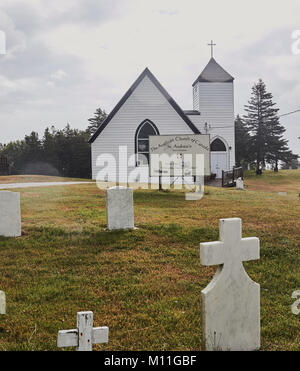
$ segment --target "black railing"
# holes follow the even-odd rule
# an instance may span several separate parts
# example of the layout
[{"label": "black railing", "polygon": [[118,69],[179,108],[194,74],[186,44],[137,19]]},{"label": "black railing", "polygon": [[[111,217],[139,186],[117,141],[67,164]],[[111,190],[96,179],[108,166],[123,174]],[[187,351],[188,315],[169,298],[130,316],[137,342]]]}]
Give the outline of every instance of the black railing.
[{"label": "black railing", "polygon": [[241,167],[237,168],[232,169],[234,170],[228,171],[222,171],[222,187],[232,187],[236,186],[236,181],[239,177],[240,178],[244,179],[244,175],[243,168]]}]

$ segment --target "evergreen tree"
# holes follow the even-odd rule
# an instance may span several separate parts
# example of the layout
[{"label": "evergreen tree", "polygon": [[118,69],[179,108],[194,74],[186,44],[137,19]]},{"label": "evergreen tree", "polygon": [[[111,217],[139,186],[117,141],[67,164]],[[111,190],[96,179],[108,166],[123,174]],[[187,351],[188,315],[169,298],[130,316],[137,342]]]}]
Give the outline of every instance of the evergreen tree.
[{"label": "evergreen tree", "polygon": [[101,125],[107,117],[107,115],[105,111],[100,108],[98,108],[94,114],[94,117],[88,119],[88,120],[90,123],[90,124],[87,129],[87,132],[91,135],[93,135]]},{"label": "evergreen tree", "polygon": [[245,168],[252,161],[250,149],[249,145],[250,141],[250,136],[249,131],[245,123],[242,118],[238,115],[237,116],[235,122],[235,142],[236,158],[236,162],[237,166],[241,166]]},{"label": "evergreen tree", "polygon": [[59,167],[60,159],[59,161],[59,156],[56,150],[56,146],[55,135],[56,131],[54,126],[52,125],[50,129],[47,127],[44,132],[43,141],[43,157],[44,163],[48,165],[46,171],[47,171],[47,175],[58,175],[60,174]]},{"label": "evergreen tree", "polygon": [[42,141],[39,139],[37,133],[32,133],[23,140],[9,143],[0,147],[0,155],[7,156],[12,174],[30,174],[53,175],[58,175],[72,177],[89,178],[91,175],[91,160],[90,145],[88,141],[90,135],[86,131],[74,130],[68,125],[62,130],[56,130],[53,125],[51,129],[46,128]]},{"label": "evergreen tree", "polygon": [[284,163],[288,163],[298,158],[298,156],[293,154],[291,150],[289,149],[288,145],[288,141],[280,137],[276,136],[272,137],[274,138],[270,138],[269,146],[269,150],[266,156],[266,161],[272,165],[275,172],[278,172],[279,168],[279,162],[281,161]]},{"label": "evergreen tree", "polygon": [[279,117],[275,116],[273,120],[268,123],[268,152],[266,156],[266,161],[273,166],[275,172],[278,172],[279,168],[279,163],[280,161],[284,162],[288,162],[298,158],[298,156],[295,156],[289,148],[288,145],[288,140],[284,139],[283,136],[286,131],[286,129],[280,124]]},{"label": "evergreen tree", "polygon": [[285,131],[284,127],[280,124],[278,114],[279,109],[275,107],[272,94],[267,92],[265,83],[260,79],[258,83],[253,86],[250,100],[245,107],[246,115],[243,117],[250,133],[249,150],[255,161],[256,165],[256,174],[262,174],[262,167],[268,162],[273,163],[275,171],[278,168],[278,164],[285,156],[289,156],[290,151],[287,146],[287,142],[282,138]]},{"label": "evergreen tree", "polygon": [[300,163],[298,159],[300,157],[296,155],[293,155],[293,157],[289,159],[284,160],[283,162],[282,169],[300,169]]}]

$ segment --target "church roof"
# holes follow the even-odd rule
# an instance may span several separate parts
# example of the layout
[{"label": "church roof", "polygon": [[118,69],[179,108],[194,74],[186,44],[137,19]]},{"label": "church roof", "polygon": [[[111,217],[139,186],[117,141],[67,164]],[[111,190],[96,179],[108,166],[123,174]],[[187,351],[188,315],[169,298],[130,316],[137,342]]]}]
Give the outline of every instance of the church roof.
[{"label": "church roof", "polygon": [[200,132],[175,101],[168,93],[156,78],[150,71],[147,67],[137,79],[121,99],[115,107],[110,113],[105,120],[94,134],[88,142],[93,143],[113,118],[144,78],[146,76],[148,77],[163,95],[175,110],[181,117],[195,134],[201,134]]},{"label": "church roof", "polygon": [[213,57],[212,57],[207,65],[194,83],[193,86],[198,82],[233,82],[234,78],[219,65]]}]

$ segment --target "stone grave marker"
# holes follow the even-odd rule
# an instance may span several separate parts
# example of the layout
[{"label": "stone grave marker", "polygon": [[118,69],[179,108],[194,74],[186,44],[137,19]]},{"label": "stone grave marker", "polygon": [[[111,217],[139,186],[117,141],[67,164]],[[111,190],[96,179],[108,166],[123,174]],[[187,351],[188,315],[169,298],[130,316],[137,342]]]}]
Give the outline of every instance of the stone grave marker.
[{"label": "stone grave marker", "polygon": [[7,191],[0,191],[0,236],[9,237],[16,237],[21,236],[21,218],[20,197],[20,193]]},{"label": "stone grave marker", "polygon": [[252,351],[260,348],[260,285],[254,282],[247,274],[243,266],[243,262],[259,259],[260,255],[260,244],[258,238],[242,238],[242,221],[238,218],[220,220],[220,242],[200,243],[200,256],[201,264],[205,266],[210,266],[219,265],[218,271],[211,282],[202,292],[202,313],[203,341],[205,349],[209,351],[219,350],[226,351]]},{"label": "stone grave marker", "polygon": [[92,345],[95,344],[108,343],[108,337],[109,331],[108,327],[101,327],[93,328],[93,312],[87,311],[89,312],[77,312],[77,329],[69,330],[63,330],[58,332],[57,346],[61,348],[64,347],[76,347],[76,351],[92,351]]},{"label": "stone grave marker", "polygon": [[134,220],[133,197],[133,192],[132,188],[118,186],[107,189],[107,194],[106,206],[107,212],[107,224],[108,230],[121,230],[134,229]]},{"label": "stone grave marker", "polygon": [[4,292],[2,291],[0,291],[0,313],[1,315],[5,315],[6,313],[6,297]]},{"label": "stone grave marker", "polygon": [[244,186],[244,180],[242,178],[238,178],[236,181],[236,189],[240,190],[244,190],[245,189]]},{"label": "stone grave marker", "polygon": [[292,313],[296,315],[299,315],[300,313],[300,290],[298,291],[293,292],[292,297],[293,299],[297,299],[293,304],[291,308],[292,308]]},{"label": "stone grave marker", "polygon": [[283,196],[287,196],[287,192],[278,192],[278,195]]}]

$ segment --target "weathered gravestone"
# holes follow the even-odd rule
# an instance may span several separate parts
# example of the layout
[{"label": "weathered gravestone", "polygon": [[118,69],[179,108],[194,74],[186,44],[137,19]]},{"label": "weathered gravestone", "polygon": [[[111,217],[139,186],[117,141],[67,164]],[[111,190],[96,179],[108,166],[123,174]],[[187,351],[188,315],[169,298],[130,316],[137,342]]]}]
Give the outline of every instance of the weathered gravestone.
[{"label": "weathered gravestone", "polygon": [[244,190],[244,180],[242,178],[238,178],[236,181],[236,189],[240,190]]},{"label": "weathered gravestone", "polygon": [[292,297],[293,299],[297,299],[293,304],[291,308],[292,308],[292,313],[296,315],[299,315],[300,313],[300,308],[299,310],[300,304],[300,290],[298,291],[293,292]]},{"label": "weathered gravestone", "polygon": [[219,265],[218,271],[212,281],[202,292],[202,316],[203,340],[205,349],[211,351],[215,350],[248,351],[260,349],[260,285],[251,280],[247,274],[243,266],[243,261],[249,261],[259,259],[260,255],[260,244],[258,238],[246,238],[242,239],[242,221],[238,218],[232,219],[220,219],[220,242],[200,243],[200,254],[201,264],[207,266]]},{"label": "weathered gravestone", "polygon": [[124,187],[118,186],[120,187],[113,187],[108,189],[107,192],[106,208],[107,210],[107,226],[109,230],[134,229],[134,220],[133,197],[133,190],[130,188]]},{"label": "weathered gravestone", "polygon": [[21,221],[20,198],[20,193],[7,191],[1,191],[0,194],[0,236],[9,237],[16,237],[21,236]]},{"label": "weathered gravestone", "polygon": [[6,297],[4,292],[2,291],[0,291],[0,313],[1,315],[5,315],[6,313]]},{"label": "weathered gravestone", "polygon": [[61,348],[64,347],[76,347],[76,351],[92,351],[92,345],[95,344],[108,343],[108,337],[109,331],[108,327],[101,327],[93,328],[93,312],[77,312],[77,329],[59,331],[58,336],[57,342],[57,346]]}]

